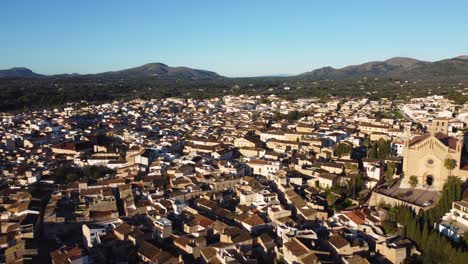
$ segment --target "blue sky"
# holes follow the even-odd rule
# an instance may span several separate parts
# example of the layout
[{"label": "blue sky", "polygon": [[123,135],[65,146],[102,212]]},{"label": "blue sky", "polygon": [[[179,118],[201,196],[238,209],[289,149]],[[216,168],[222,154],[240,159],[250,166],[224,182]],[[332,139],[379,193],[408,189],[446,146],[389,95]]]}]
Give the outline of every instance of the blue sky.
[{"label": "blue sky", "polygon": [[0,69],[22,65],[42,74],[69,73],[91,73],[128,68],[151,62],[162,62],[172,66],[184,66],[212,70],[227,76],[253,76],[273,74],[295,74],[325,66],[339,67],[374,60],[382,60],[396,56],[406,56],[431,61],[468,54],[468,1],[376,0],[309,1],[211,0],[114,1],[14,0],[3,0],[0,6]]}]

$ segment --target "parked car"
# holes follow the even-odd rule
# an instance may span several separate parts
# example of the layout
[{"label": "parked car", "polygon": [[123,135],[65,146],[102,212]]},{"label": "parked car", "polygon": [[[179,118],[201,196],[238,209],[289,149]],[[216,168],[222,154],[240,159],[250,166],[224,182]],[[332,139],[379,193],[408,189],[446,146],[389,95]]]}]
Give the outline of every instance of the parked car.
[{"label": "parked car", "polygon": [[432,200],[428,200],[424,202],[423,201],[423,206],[429,206],[434,202]]}]

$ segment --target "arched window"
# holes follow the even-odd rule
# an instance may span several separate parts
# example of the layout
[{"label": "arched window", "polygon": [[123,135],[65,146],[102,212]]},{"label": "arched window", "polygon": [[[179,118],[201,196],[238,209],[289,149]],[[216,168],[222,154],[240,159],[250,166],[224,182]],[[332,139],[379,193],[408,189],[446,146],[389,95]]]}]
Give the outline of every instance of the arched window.
[{"label": "arched window", "polygon": [[428,186],[432,186],[433,184],[434,179],[432,175],[427,175],[426,178],[426,185]]}]

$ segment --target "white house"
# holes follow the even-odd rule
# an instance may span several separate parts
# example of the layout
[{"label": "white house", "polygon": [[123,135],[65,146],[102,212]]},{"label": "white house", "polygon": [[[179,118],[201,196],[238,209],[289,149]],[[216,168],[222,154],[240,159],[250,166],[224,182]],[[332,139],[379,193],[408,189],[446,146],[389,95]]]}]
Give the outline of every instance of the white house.
[{"label": "white house", "polygon": [[102,243],[100,241],[100,237],[105,235],[107,234],[106,227],[105,227],[101,225],[93,224],[87,223],[89,224],[83,224],[82,227],[82,231],[85,245],[88,249],[93,247],[94,245]]}]

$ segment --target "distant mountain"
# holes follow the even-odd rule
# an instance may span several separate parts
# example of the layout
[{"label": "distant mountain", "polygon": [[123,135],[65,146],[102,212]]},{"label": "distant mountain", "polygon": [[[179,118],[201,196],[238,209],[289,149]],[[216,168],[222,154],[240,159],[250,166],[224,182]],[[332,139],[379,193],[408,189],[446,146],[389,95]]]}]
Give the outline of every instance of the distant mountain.
[{"label": "distant mountain", "polygon": [[262,75],[251,77],[254,78],[276,78],[274,77],[282,78],[294,76],[293,74],[268,74],[266,75]]},{"label": "distant mountain", "polygon": [[75,73],[67,74],[69,73],[63,73],[65,74],[61,74],[51,75],[51,77],[58,78],[68,78],[81,76],[81,74]]},{"label": "distant mountain", "polygon": [[349,79],[367,77],[392,78],[398,79],[417,80],[425,79],[429,80],[440,79],[468,79],[468,56],[459,56],[459,57],[433,62],[422,61],[410,58],[398,57],[393,58],[383,61],[377,61],[369,62],[358,65],[353,65],[338,69],[330,67],[325,67],[298,75],[300,77],[311,79]]},{"label": "distant mountain", "polygon": [[65,78],[78,77],[85,78],[100,77],[123,78],[143,78],[154,77],[169,78],[192,79],[213,79],[224,78],[215,72],[185,67],[171,67],[161,63],[150,63],[141,66],[117,71],[112,71],[94,74],[90,74],[82,75],[77,73],[67,74],[47,75],[49,76],[37,74],[26,68],[13,68],[5,70],[0,70],[0,78],[11,77],[42,77]]},{"label": "distant mountain", "polygon": [[128,78],[162,77],[175,78],[190,79],[215,79],[223,77],[216,73],[211,71],[202,70],[185,67],[171,67],[161,63],[150,63],[141,66],[118,71],[106,72],[95,75],[110,76],[114,76]]},{"label": "distant mountain", "polygon": [[27,77],[41,77],[42,75],[35,73],[29,69],[24,67],[15,67],[13,68],[12,68],[4,70],[0,70],[0,78]]}]

